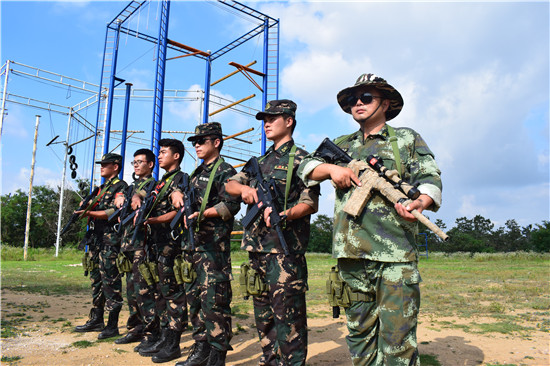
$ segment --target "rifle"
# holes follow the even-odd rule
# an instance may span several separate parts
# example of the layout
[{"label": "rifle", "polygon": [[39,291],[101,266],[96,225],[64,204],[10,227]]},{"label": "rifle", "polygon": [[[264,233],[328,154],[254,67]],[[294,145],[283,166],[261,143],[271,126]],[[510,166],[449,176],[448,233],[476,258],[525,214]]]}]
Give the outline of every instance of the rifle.
[{"label": "rifle", "polygon": [[289,255],[289,249],[283,234],[282,228],[282,224],[286,218],[286,215],[280,217],[280,212],[276,205],[276,199],[281,195],[273,178],[268,181],[265,180],[262,174],[256,157],[252,157],[246,164],[243,170],[254,177],[258,183],[257,189],[258,201],[247,213],[242,220],[243,227],[248,230],[252,224],[267,207],[271,207],[272,209],[270,216],[271,225],[276,231],[285,254],[285,255]]},{"label": "rifle", "polygon": [[[131,208],[131,198],[133,194],[135,188],[132,184],[126,188],[124,192],[125,200],[124,204],[108,217],[107,222],[111,223],[118,218],[121,217],[121,218],[126,216],[122,216],[122,211],[127,212],[129,205]],[[119,232],[120,226],[119,224],[115,223],[114,228],[116,232]]]},{"label": "rifle", "polygon": [[[382,165],[381,159],[371,155],[367,157],[367,163],[361,162],[356,164],[362,171],[359,175],[362,185],[361,187],[357,187],[348,200],[343,211],[353,216],[357,217],[362,211],[374,188],[378,191],[392,203],[400,203],[405,206],[409,205],[412,201],[418,197],[420,193],[417,188],[399,179],[397,171],[390,171]],[[343,163],[350,164],[353,159],[329,139],[325,138],[313,155],[331,164]],[[412,210],[411,213],[416,219],[422,223],[445,241],[449,238],[438,226],[434,224],[425,216],[416,210]]]},{"label": "rifle", "polygon": [[[131,209],[131,204],[132,198],[136,190],[136,186],[129,186],[125,192],[125,201],[124,205],[112,214],[108,219],[109,222],[116,217],[120,217],[120,223],[118,226],[118,231],[120,231],[120,228],[124,227],[133,219],[135,215],[137,210],[133,211],[129,213]],[[146,195],[150,193],[154,187],[156,182],[153,178],[151,181],[146,184],[143,188],[146,192]]]},{"label": "rifle", "polygon": [[191,247],[191,250],[195,250],[195,242],[194,233],[197,223],[197,218],[188,219],[196,210],[197,194],[193,185],[191,184],[189,175],[187,173],[183,173],[182,180],[178,187],[182,191],[184,204],[170,223],[170,227],[172,230],[172,238],[177,237],[173,231],[181,225],[183,216],[185,217],[189,234],[189,243]]},{"label": "rifle", "polygon": [[83,217],[84,213],[90,210],[91,207],[88,207],[93,197],[97,195],[99,191],[99,187],[96,187],[91,193],[86,196],[77,211],[85,210],[84,212],[80,214],[74,213],[72,214],[67,223],[63,228],[60,233],[60,237],[61,236],[66,233],[73,224],[78,220]]},{"label": "rifle", "polygon": [[140,207],[137,211],[134,211],[134,214],[128,216],[128,217],[136,215],[135,227],[133,235],[130,244],[132,248],[137,237],[137,234],[142,225],[144,225],[148,215],[152,209],[160,191],[165,182],[164,180],[156,190],[154,189],[155,185],[151,185],[151,190],[147,192],[147,194]]}]

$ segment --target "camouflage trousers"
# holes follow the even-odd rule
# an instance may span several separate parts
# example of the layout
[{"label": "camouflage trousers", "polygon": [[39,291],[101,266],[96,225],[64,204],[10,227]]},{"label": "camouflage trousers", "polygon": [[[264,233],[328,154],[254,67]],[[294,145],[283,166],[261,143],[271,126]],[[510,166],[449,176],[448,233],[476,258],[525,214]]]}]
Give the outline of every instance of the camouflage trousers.
[{"label": "camouflage trousers", "polygon": [[197,278],[191,283],[185,284],[185,289],[189,306],[189,317],[193,327],[193,338],[196,342],[206,341],[213,347],[222,351],[232,350],[230,343],[232,336],[232,325],[230,304],[232,299],[231,278],[231,258],[229,252],[195,252],[185,251],[184,259],[193,265],[193,269],[197,272]]},{"label": "camouflage trousers", "polygon": [[157,258],[159,279],[158,288],[158,294],[156,307],[161,317],[161,326],[181,333],[186,329],[188,321],[188,316],[187,305],[184,287],[177,284],[173,268],[175,257],[181,253],[180,245],[175,243],[164,243],[156,245],[158,252]]},{"label": "camouflage trousers", "polygon": [[346,309],[347,323],[349,334],[346,339],[351,356],[353,365],[420,365],[416,338],[417,320],[420,304],[420,295],[419,284],[421,280],[416,262],[402,263],[387,263],[358,259],[338,258],[338,265],[341,278],[349,285],[352,291],[367,294],[373,301],[355,301]]},{"label": "camouflage trousers", "polygon": [[141,274],[138,267],[145,259],[145,255],[144,250],[129,251],[125,253],[132,262],[132,271],[126,274],[127,294],[127,298],[130,314],[127,323],[127,329],[131,332],[146,335],[158,333],[159,329],[159,319],[156,311],[155,292],[150,290],[145,280]]},{"label": "camouflage trousers", "polygon": [[105,297],[103,291],[101,276],[99,268],[99,251],[89,251],[87,255],[90,257],[94,268],[89,273],[89,278],[91,283],[92,291],[92,300],[93,308],[97,308],[103,310],[105,306]]},{"label": "camouflage trousers", "polygon": [[122,287],[121,274],[120,274],[116,264],[116,260],[119,252],[118,248],[111,246],[105,246],[99,254],[99,269],[101,276],[101,285],[103,293],[105,297],[105,310],[110,311],[119,311],[122,307],[123,302],[122,293]]},{"label": "camouflage trousers", "polygon": [[267,291],[258,296],[253,297],[255,321],[263,354],[259,365],[305,365],[307,350],[308,335],[305,293],[307,289],[307,267],[305,254],[292,254],[288,255],[273,253],[254,253],[249,253],[250,267],[257,272],[267,285]]}]

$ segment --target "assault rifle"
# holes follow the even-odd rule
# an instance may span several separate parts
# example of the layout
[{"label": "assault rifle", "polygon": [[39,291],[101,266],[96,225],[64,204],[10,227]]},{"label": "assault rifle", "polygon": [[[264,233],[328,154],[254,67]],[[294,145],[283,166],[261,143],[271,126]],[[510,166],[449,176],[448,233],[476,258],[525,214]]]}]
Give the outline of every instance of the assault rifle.
[{"label": "assault rifle", "polygon": [[[416,187],[408,183],[401,180],[397,171],[390,171],[382,165],[381,159],[371,155],[367,157],[367,163],[359,162],[355,165],[362,171],[359,175],[362,184],[361,187],[357,187],[348,200],[343,209],[344,212],[356,217],[362,212],[367,201],[369,199],[373,189],[377,190],[392,203],[400,203],[406,207],[421,194]],[[353,159],[329,139],[325,138],[313,155],[331,164],[335,164],[339,163],[350,164]],[[429,219],[416,210],[412,210],[411,213],[414,217],[441,238],[446,241],[449,237],[436,225],[432,223]]]},{"label": "assault rifle", "polygon": [[[132,198],[136,191],[137,186],[131,185],[133,186],[128,186],[124,194],[125,196],[125,203],[110,216],[109,215],[108,221],[110,222],[120,216],[120,224],[116,224],[115,230],[119,232],[121,228],[125,226],[133,219],[135,215],[137,210],[133,211],[130,214],[131,208]],[[152,178],[144,187],[146,194],[150,193],[154,187],[156,182]]]},{"label": "assault rifle", "polygon": [[185,217],[186,222],[189,234],[189,243],[191,247],[191,250],[195,250],[195,242],[194,233],[197,223],[197,218],[188,219],[192,214],[197,211],[196,207],[197,199],[197,195],[194,186],[191,184],[189,175],[187,173],[183,173],[182,180],[178,187],[183,192],[183,205],[170,223],[170,227],[172,231],[172,237],[176,237],[178,235],[174,235],[174,231],[181,226],[183,217]]},{"label": "assault rifle", "polygon": [[267,207],[271,207],[270,219],[271,225],[276,231],[285,254],[285,255],[289,255],[289,249],[283,234],[282,225],[287,215],[280,216],[280,212],[276,205],[276,199],[281,195],[273,178],[268,181],[265,180],[262,174],[256,157],[252,157],[246,164],[242,170],[255,178],[258,183],[257,189],[258,201],[247,213],[242,220],[243,227],[248,230],[250,227],[263,212]]},{"label": "assault rifle", "polygon": [[147,193],[147,194],[138,210],[134,211],[134,215],[136,215],[135,227],[133,235],[130,243],[130,247],[134,247],[133,246],[137,237],[138,232],[147,219],[148,214],[149,214],[153,207],[160,191],[162,186],[167,182],[163,181],[160,186],[155,189],[155,184],[151,185],[151,189]]},{"label": "assault rifle", "polygon": [[85,197],[77,211],[85,210],[84,211],[84,212],[80,214],[74,213],[72,214],[67,223],[63,228],[60,233],[60,236],[64,235],[74,223],[84,216],[85,215],[83,214],[91,209],[90,205],[90,201],[94,198],[93,197],[97,195],[99,191],[99,187],[96,187],[90,194]]}]

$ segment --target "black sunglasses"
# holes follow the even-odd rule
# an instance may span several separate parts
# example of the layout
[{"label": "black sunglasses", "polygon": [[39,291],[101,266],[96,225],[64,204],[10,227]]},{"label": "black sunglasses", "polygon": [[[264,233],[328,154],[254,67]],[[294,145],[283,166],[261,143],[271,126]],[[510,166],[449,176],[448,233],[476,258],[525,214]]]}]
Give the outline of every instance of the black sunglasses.
[{"label": "black sunglasses", "polygon": [[214,139],[210,138],[200,137],[202,138],[195,139],[193,142],[193,146],[199,145],[203,145],[207,140],[212,140]]},{"label": "black sunglasses", "polygon": [[367,92],[365,92],[360,95],[356,96],[357,95],[351,95],[346,98],[346,102],[349,107],[354,106],[357,102],[358,98],[363,104],[367,105],[371,103],[372,103],[373,99],[376,98],[382,98],[378,96],[373,96],[373,95]]}]

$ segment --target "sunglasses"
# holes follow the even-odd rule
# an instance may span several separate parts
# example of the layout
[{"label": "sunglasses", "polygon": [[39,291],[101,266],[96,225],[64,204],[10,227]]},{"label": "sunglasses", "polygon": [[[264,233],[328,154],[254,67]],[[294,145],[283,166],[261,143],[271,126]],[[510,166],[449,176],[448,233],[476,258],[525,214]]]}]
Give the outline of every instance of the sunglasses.
[{"label": "sunglasses", "polygon": [[193,142],[193,146],[202,145],[207,141],[210,140],[214,140],[211,138],[206,138],[202,137],[202,138],[195,139]]},{"label": "sunglasses", "polygon": [[140,165],[146,161],[138,160],[134,160],[136,161],[132,161],[132,165],[136,166]]},{"label": "sunglasses", "polygon": [[361,100],[362,103],[366,105],[370,104],[376,98],[382,98],[378,96],[373,96],[373,95],[367,92],[365,92],[360,95],[356,96],[357,95],[351,95],[346,98],[346,104],[351,107],[355,105],[356,104],[358,99]]}]

